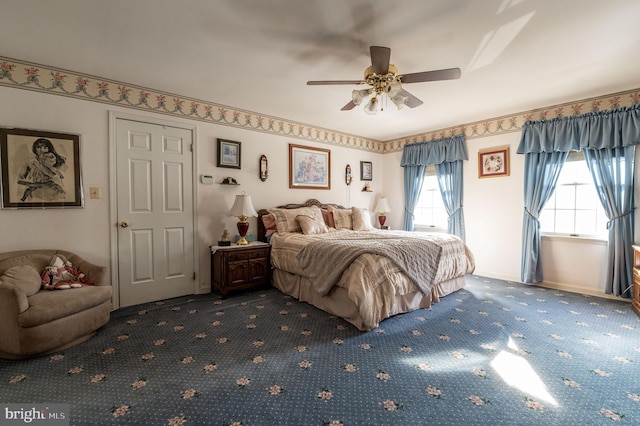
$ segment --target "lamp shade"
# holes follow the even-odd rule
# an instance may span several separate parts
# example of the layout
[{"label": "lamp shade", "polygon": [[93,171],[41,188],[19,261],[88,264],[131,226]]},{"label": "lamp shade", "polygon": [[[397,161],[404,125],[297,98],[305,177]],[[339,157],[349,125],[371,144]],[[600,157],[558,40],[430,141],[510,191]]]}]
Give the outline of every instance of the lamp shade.
[{"label": "lamp shade", "polygon": [[375,208],[375,211],[379,213],[383,213],[390,212],[391,210],[390,205],[387,199],[383,197],[379,199]]},{"label": "lamp shade", "polygon": [[257,217],[258,215],[253,206],[251,199],[251,197],[244,192],[236,196],[234,203],[228,213],[228,216],[243,217]]}]

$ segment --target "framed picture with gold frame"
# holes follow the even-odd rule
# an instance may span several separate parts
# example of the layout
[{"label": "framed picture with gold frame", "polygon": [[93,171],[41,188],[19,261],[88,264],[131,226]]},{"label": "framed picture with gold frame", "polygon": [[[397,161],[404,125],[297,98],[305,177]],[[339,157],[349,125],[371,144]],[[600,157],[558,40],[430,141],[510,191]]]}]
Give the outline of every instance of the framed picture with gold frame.
[{"label": "framed picture with gold frame", "polygon": [[478,172],[479,178],[499,177],[508,176],[510,175],[510,168],[509,147],[500,147],[498,148],[492,148],[479,151],[478,156]]},{"label": "framed picture with gold frame", "polygon": [[313,148],[299,145],[289,144],[289,188],[306,189],[331,189],[331,183],[330,174],[331,166],[331,151],[327,149]]}]

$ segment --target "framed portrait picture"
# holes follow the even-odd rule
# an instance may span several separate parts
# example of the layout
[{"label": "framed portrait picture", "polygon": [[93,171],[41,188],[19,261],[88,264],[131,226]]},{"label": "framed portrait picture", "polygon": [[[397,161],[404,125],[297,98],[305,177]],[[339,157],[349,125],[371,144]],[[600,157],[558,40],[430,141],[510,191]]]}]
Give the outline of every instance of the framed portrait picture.
[{"label": "framed portrait picture", "polygon": [[331,185],[330,174],[330,150],[326,149],[314,148],[291,144],[289,144],[289,187],[301,189],[330,189]]},{"label": "framed portrait picture", "polygon": [[221,139],[217,139],[217,167],[234,168],[241,169],[241,142],[239,142]]},{"label": "framed portrait picture", "polygon": [[80,161],[79,135],[56,133],[23,129],[0,129],[0,158],[2,197],[2,208],[54,208],[83,207],[83,198]]},{"label": "framed portrait picture", "polygon": [[493,148],[479,151],[478,156],[478,162],[479,178],[509,176],[510,172],[509,167],[509,147],[503,147],[499,148]]},{"label": "framed portrait picture", "polygon": [[362,161],[360,163],[360,180],[363,181],[371,181],[372,179],[372,162]]}]

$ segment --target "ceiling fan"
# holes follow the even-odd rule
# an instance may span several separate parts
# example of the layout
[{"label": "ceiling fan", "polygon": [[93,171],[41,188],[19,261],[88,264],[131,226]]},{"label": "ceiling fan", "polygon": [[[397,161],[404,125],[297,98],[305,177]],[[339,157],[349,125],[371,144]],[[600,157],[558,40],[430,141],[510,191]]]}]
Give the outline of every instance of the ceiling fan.
[{"label": "ceiling fan", "polygon": [[376,114],[380,108],[380,101],[385,95],[400,109],[405,105],[414,108],[424,103],[403,88],[402,84],[444,80],[457,79],[461,77],[461,69],[453,68],[400,75],[395,65],[390,64],[390,47],[370,46],[371,65],[364,72],[364,80],[307,81],[307,85],[339,85],[366,84],[372,87],[359,90],[352,90],[352,100],[340,110],[350,110],[371,96],[368,103],[363,108],[369,114]]}]

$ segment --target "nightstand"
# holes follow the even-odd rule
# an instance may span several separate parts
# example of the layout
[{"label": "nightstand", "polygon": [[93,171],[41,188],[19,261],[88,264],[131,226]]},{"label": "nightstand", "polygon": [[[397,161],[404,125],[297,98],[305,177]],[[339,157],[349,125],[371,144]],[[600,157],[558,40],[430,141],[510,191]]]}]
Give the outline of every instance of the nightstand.
[{"label": "nightstand", "polygon": [[271,248],[270,244],[261,242],[253,242],[248,245],[241,246],[235,245],[223,247],[217,246],[211,246],[211,270],[212,288],[221,292],[222,298],[226,298],[229,291],[253,289],[270,283],[271,276],[270,253]]}]

